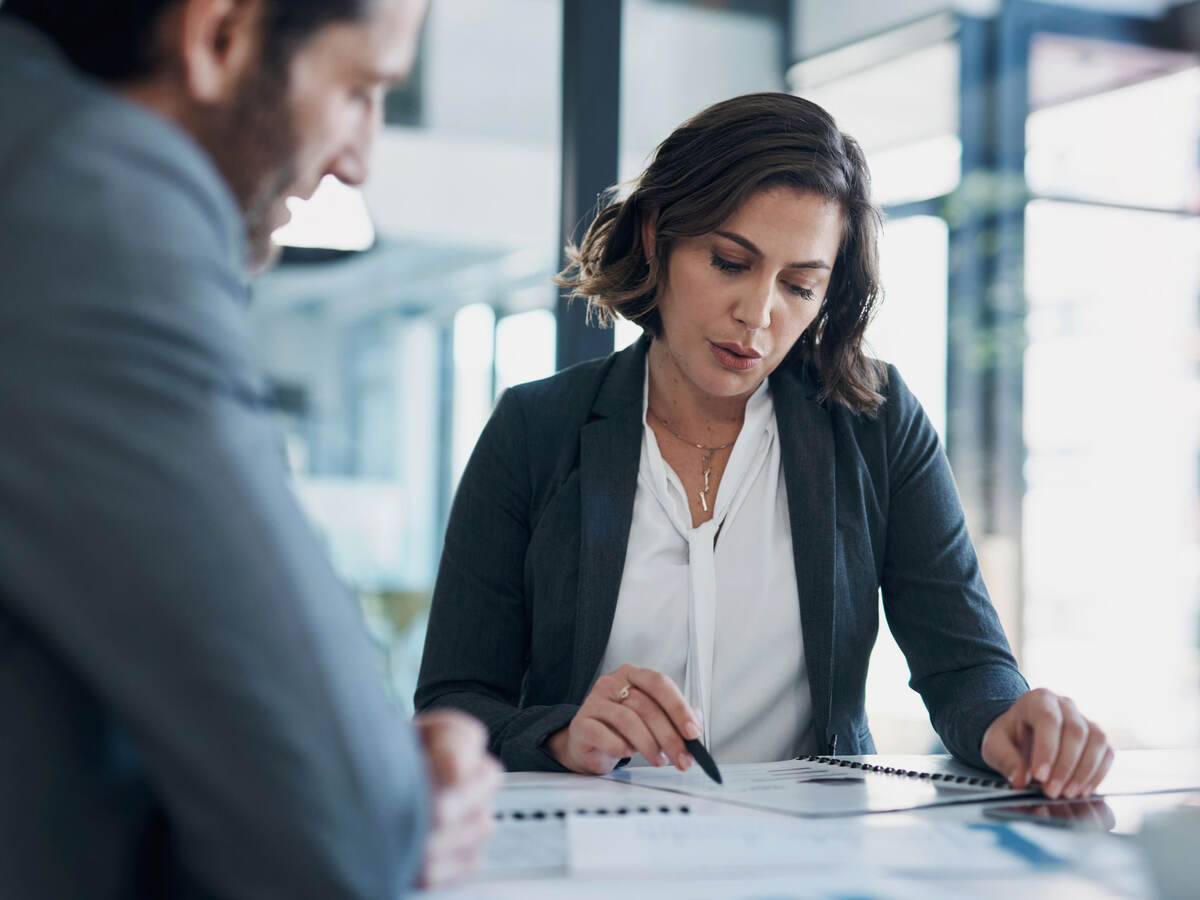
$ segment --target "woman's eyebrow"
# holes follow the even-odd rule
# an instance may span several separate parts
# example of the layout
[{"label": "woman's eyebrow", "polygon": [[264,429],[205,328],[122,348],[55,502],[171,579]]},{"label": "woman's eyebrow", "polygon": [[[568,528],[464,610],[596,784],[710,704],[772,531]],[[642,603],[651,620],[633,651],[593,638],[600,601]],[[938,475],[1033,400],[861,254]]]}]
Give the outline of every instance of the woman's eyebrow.
[{"label": "woman's eyebrow", "polygon": [[[714,233],[738,244],[757,256],[762,257],[762,253],[751,241],[744,237],[732,232],[721,230],[714,230]],[[788,263],[784,268],[821,269],[831,269],[830,265],[822,260],[811,260],[809,261]]]}]

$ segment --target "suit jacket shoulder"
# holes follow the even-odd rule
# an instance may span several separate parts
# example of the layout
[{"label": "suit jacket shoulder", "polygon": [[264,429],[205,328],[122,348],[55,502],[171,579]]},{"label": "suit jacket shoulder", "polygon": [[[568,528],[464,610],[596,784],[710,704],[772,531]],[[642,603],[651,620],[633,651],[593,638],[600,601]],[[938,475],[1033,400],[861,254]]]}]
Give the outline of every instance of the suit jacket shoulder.
[{"label": "suit jacket shoulder", "polygon": [[518,457],[527,461],[533,509],[537,508],[579,464],[580,431],[597,417],[633,412],[640,413],[647,340],[643,338],[628,348],[604,358],[583,362],[546,378],[510,388],[501,399],[494,414],[496,425],[514,440],[518,439],[511,429],[519,428],[521,445]]},{"label": "suit jacket shoulder", "polygon": [[[244,313],[246,289],[240,278],[244,229],[230,191],[203,150],[178,127],[76,74],[45,39],[31,30],[0,21],[0,95],[0,224],[7,289],[0,322],[6,345],[36,349],[38,358],[100,353],[116,330],[135,342],[133,357],[142,351],[155,355],[155,362],[194,379],[253,393],[258,389]],[[105,328],[64,328],[70,322],[97,324],[103,315]],[[159,339],[158,348],[171,346],[165,355],[149,345],[148,336]]]},{"label": "suit jacket shoulder", "polygon": [[[236,270],[240,268],[242,229],[236,205],[225,182],[203,150],[184,131],[74,71],[48,39],[29,28],[0,20],[0,115],[6,126],[0,137],[0,205],[23,216],[26,227],[51,222],[61,232],[90,235],[102,230],[115,246],[148,252],[164,248],[218,260]],[[97,230],[97,215],[107,228]]]}]

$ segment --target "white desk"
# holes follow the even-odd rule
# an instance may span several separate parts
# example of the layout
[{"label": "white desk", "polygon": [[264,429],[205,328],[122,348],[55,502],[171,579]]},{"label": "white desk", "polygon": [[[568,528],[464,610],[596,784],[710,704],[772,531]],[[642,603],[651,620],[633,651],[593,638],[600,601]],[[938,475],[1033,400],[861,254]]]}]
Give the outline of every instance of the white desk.
[{"label": "white desk", "polygon": [[[424,895],[457,900],[464,898],[618,898],[622,900],[679,898],[689,900],[835,898],[839,900],[972,897],[1036,899],[1153,897],[1152,883],[1135,841],[1128,837],[1027,825],[1019,827],[1061,858],[1070,858],[1070,866],[1032,867],[1014,856],[1010,867],[993,862],[979,872],[961,857],[948,862],[944,869],[910,871],[869,858],[808,860],[800,867],[783,856],[747,867],[723,862],[719,868],[703,863],[693,870],[631,868],[614,859],[612,869],[573,873],[568,867],[565,820],[552,817],[534,822],[507,820],[499,825],[490,862],[470,883]],[[1182,796],[1140,798],[1124,793],[1200,786],[1200,750],[1188,751],[1129,751],[1118,754],[1114,770],[1102,788],[1118,818],[1118,829],[1135,822],[1142,812],[1186,798]],[[1000,820],[984,816],[984,807],[1006,800],[820,820],[830,827],[860,831],[869,846],[944,824],[947,832],[967,832],[955,826],[975,824],[998,825]],[[513,808],[519,796],[574,809],[596,802],[629,807],[633,816],[638,798],[622,805],[611,792],[612,784],[586,776],[545,776],[520,773],[507,775],[500,808]],[[653,792],[667,806],[687,805],[694,825],[734,834],[769,823],[815,822],[664,792]],[[937,768],[940,757],[880,756],[851,758],[906,768]],[[540,866],[516,870],[514,861],[540,858],[529,850],[541,841]],[[804,827],[825,827],[818,822]]]}]

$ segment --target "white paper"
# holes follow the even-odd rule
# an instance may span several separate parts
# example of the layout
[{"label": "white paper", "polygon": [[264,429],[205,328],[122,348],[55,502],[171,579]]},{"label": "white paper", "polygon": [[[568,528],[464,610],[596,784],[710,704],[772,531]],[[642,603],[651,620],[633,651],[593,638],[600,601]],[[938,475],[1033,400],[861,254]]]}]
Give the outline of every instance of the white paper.
[{"label": "white paper", "polygon": [[644,787],[618,783],[598,777],[564,773],[509,773],[496,801],[496,828],[480,863],[480,876],[510,878],[517,874],[562,874],[568,867],[567,819],[573,817],[621,820],[633,818],[662,818],[708,812],[727,811],[736,817],[744,814],[737,809]]},{"label": "white paper", "polygon": [[650,875],[613,879],[529,879],[467,884],[421,894],[439,900],[605,900],[772,900],[845,900],[850,897],[871,900],[962,900],[962,892],[941,889],[926,882],[906,881],[868,871],[834,873],[797,872],[761,874],[740,872],[724,877],[707,874],[703,876],[657,877]]},{"label": "white paper", "polygon": [[499,822],[479,864],[478,872],[481,877],[511,877],[516,874],[563,875],[567,872],[569,859],[566,823],[559,819],[521,821],[513,820]]},{"label": "white paper", "polygon": [[1066,869],[1092,848],[1095,836],[1063,834],[1041,826],[998,823],[925,823],[867,824],[862,820],[741,819],[735,820],[711,817],[666,817],[621,821],[571,818],[567,824],[570,865],[572,875],[608,875],[625,871],[656,872],[694,872],[698,870],[754,869],[849,870],[871,868],[910,874],[1008,874]]}]

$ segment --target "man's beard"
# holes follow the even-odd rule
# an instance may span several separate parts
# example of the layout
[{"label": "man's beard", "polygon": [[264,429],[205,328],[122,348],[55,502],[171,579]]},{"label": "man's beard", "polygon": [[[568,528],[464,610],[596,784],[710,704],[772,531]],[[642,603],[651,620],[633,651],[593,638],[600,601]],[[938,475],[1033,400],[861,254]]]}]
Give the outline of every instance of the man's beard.
[{"label": "man's beard", "polygon": [[278,257],[279,251],[270,238],[274,229],[273,212],[297,178],[296,159],[298,144],[293,114],[287,96],[287,73],[274,71],[266,65],[250,74],[230,105],[207,113],[194,124],[193,133],[209,154],[228,183],[244,217],[247,242],[246,270],[255,274],[269,267]]}]

